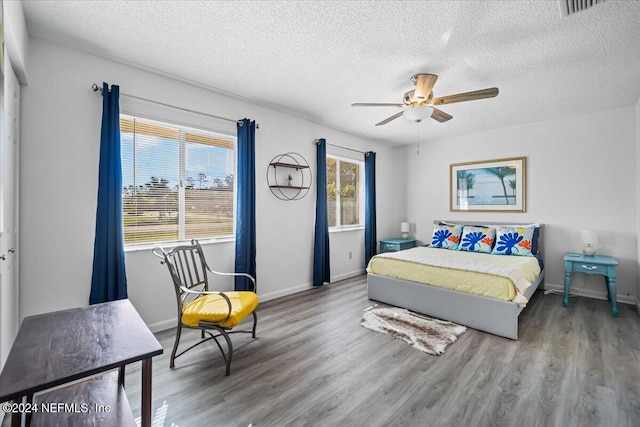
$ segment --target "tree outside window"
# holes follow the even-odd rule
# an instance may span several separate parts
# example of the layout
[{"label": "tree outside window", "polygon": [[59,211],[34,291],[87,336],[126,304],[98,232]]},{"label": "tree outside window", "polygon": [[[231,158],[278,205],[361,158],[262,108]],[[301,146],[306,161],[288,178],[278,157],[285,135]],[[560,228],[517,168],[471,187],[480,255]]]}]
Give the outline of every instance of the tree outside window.
[{"label": "tree outside window", "polygon": [[120,117],[122,149],[124,241],[129,244],[164,242],[197,238],[207,238],[232,236],[234,228],[234,202],[235,138],[217,134],[212,132],[124,115]]},{"label": "tree outside window", "polygon": [[338,157],[327,156],[327,192],[329,223],[329,227],[334,227],[354,226],[361,225],[363,201],[363,191],[361,187],[361,179],[363,166],[362,162],[337,158]]}]

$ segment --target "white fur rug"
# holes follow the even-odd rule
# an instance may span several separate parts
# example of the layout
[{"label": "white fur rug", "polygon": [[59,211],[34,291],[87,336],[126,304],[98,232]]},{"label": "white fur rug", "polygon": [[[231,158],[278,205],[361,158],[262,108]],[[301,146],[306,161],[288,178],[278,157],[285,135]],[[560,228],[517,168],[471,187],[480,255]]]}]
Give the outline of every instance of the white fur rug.
[{"label": "white fur rug", "polygon": [[464,332],[467,328],[463,326],[450,322],[432,318],[400,308],[390,307],[392,308],[373,308],[364,312],[361,322],[362,326],[371,330],[387,334],[411,344],[414,348],[433,355],[439,355],[443,353],[448,345],[456,341],[458,336]]}]

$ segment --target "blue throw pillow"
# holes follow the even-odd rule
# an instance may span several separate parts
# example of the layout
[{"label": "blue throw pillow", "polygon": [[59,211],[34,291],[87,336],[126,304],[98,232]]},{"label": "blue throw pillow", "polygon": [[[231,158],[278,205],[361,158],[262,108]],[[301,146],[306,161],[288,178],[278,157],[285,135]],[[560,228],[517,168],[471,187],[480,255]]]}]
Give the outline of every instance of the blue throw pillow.
[{"label": "blue throw pillow", "polygon": [[531,251],[533,255],[537,255],[539,252],[539,246],[538,242],[540,233],[540,228],[541,227],[537,226],[534,229],[534,231],[532,239],[532,246]]},{"label": "blue throw pillow", "polygon": [[[531,224],[515,225],[510,225],[510,227],[521,228],[527,228],[534,227],[534,230],[531,243],[531,251],[534,256],[538,254],[540,249],[539,246],[539,238],[541,230],[540,224],[536,223]],[[486,225],[492,227],[499,227],[503,225]]]},{"label": "blue throw pillow", "polygon": [[438,225],[434,227],[431,244],[431,247],[457,250],[460,240],[460,236],[462,232],[462,225]]},{"label": "blue throw pillow", "polygon": [[[541,224],[533,223],[531,224],[515,225],[511,225],[511,227],[521,228],[525,228],[534,227],[533,235],[531,241],[531,252],[533,256],[539,254],[539,238],[541,230]],[[486,228],[485,227],[495,228],[503,226],[499,224],[485,224],[481,225],[463,225],[463,227],[469,227],[469,226]],[[448,225],[452,226],[456,224],[440,220],[438,225]],[[494,242],[495,245],[495,239]]]},{"label": "blue throw pillow", "polygon": [[513,226],[498,226],[496,233],[496,242],[492,254],[527,256],[533,256],[531,249],[532,249],[532,243],[535,226],[530,226],[525,227]]},{"label": "blue throw pillow", "polygon": [[496,234],[496,228],[491,227],[464,226],[459,247],[459,250],[465,251],[485,253],[491,253]]}]

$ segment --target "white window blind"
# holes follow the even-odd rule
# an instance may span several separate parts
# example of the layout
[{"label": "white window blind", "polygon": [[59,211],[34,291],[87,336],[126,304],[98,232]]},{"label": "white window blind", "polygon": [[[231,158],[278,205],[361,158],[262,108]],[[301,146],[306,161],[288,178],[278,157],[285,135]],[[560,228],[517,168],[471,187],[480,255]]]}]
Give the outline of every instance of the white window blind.
[{"label": "white window blind", "polygon": [[234,229],[235,137],[122,114],[120,118],[123,181],[123,212],[125,244],[151,243],[204,238],[231,236]]}]

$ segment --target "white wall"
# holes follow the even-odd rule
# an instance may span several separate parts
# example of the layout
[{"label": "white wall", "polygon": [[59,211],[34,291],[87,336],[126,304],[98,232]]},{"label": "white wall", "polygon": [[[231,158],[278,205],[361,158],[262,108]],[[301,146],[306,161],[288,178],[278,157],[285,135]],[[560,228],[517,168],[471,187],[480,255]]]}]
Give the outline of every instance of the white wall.
[{"label": "white wall", "polygon": [[[596,229],[599,235],[598,253],[615,256],[620,263],[617,271],[618,299],[632,303],[637,295],[638,263],[636,230],[637,168],[635,132],[637,114],[633,107],[629,107],[473,134],[421,144],[418,157],[415,144],[404,148],[408,172],[408,220],[416,224],[418,240],[428,241],[432,231],[432,220],[437,219],[523,222],[540,222],[546,224],[544,252],[547,284],[561,286],[564,280],[563,252],[581,250],[579,231],[583,229]],[[526,213],[449,213],[449,164],[454,163],[521,156],[527,156]],[[596,296],[605,297],[605,290],[601,276],[579,277],[575,275],[571,287]]]},{"label": "white wall", "polygon": [[[400,224],[406,214],[406,203],[405,172],[402,166],[404,159],[401,148],[392,149],[391,157],[381,158],[379,153],[376,157],[376,171],[377,197],[376,201],[378,216],[377,236],[378,240],[400,236]],[[333,281],[352,276],[364,272],[364,259],[365,255],[364,246],[360,244],[364,239],[364,229],[353,231],[330,231],[331,279]],[[348,159],[363,160],[362,155],[328,145],[327,150],[328,154]],[[380,212],[393,220],[380,224]],[[393,198],[389,199],[383,195],[389,192],[393,192]],[[384,166],[384,162],[390,162],[395,166]],[[393,170],[393,174],[385,173],[389,170]]]},{"label": "white wall", "polygon": [[27,84],[27,55],[29,40],[25,19],[22,1],[17,0],[3,2],[4,37],[7,53],[11,59],[13,67],[19,82],[22,84]]},{"label": "white wall", "polygon": [[[286,202],[273,197],[266,184],[266,167],[275,155],[291,151],[298,152],[311,164],[315,176],[315,138],[324,137],[329,142],[364,151],[377,151],[378,232],[381,237],[395,235],[403,214],[402,194],[396,188],[402,176],[402,166],[391,148],[295,117],[212,92],[162,76],[61,47],[39,39],[30,39],[29,60],[30,67],[29,86],[24,89],[21,164],[21,245],[22,251],[21,282],[22,289],[21,316],[88,304],[95,220],[101,110],[101,97],[90,90],[91,83],[119,84],[122,93],[127,93],[226,117],[255,119],[261,126],[256,132],[257,270],[259,293],[264,300],[311,287],[315,206],[314,187],[303,200]],[[126,261],[130,298],[147,323],[158,327],[174,325],[169,320],[176,317],[173,291],[166,268],[148,251],[127,252]],[[332,233],[332,277],[341,277],[364,270],[363,231]],[[121,110],[235,133],[235,126],[216,121],[197,119],[173,110],[121,98]],[[233,270],[234,242],[206,245],[207,258],[215,269],[229,271]],[[352,260],[344,259],[349,250],[353,252]]]},{"label": "white wall", "polygon": [[[637,262],[640,269],[640,98],[635,107],[635,124],[636,122],[635,133],[636,159],[636,177],[635,181],[636,185],[636,222],[637,244]],[[639,275],[637,284],[636,303],[639,313],[640,311],[640,275]]]}]

